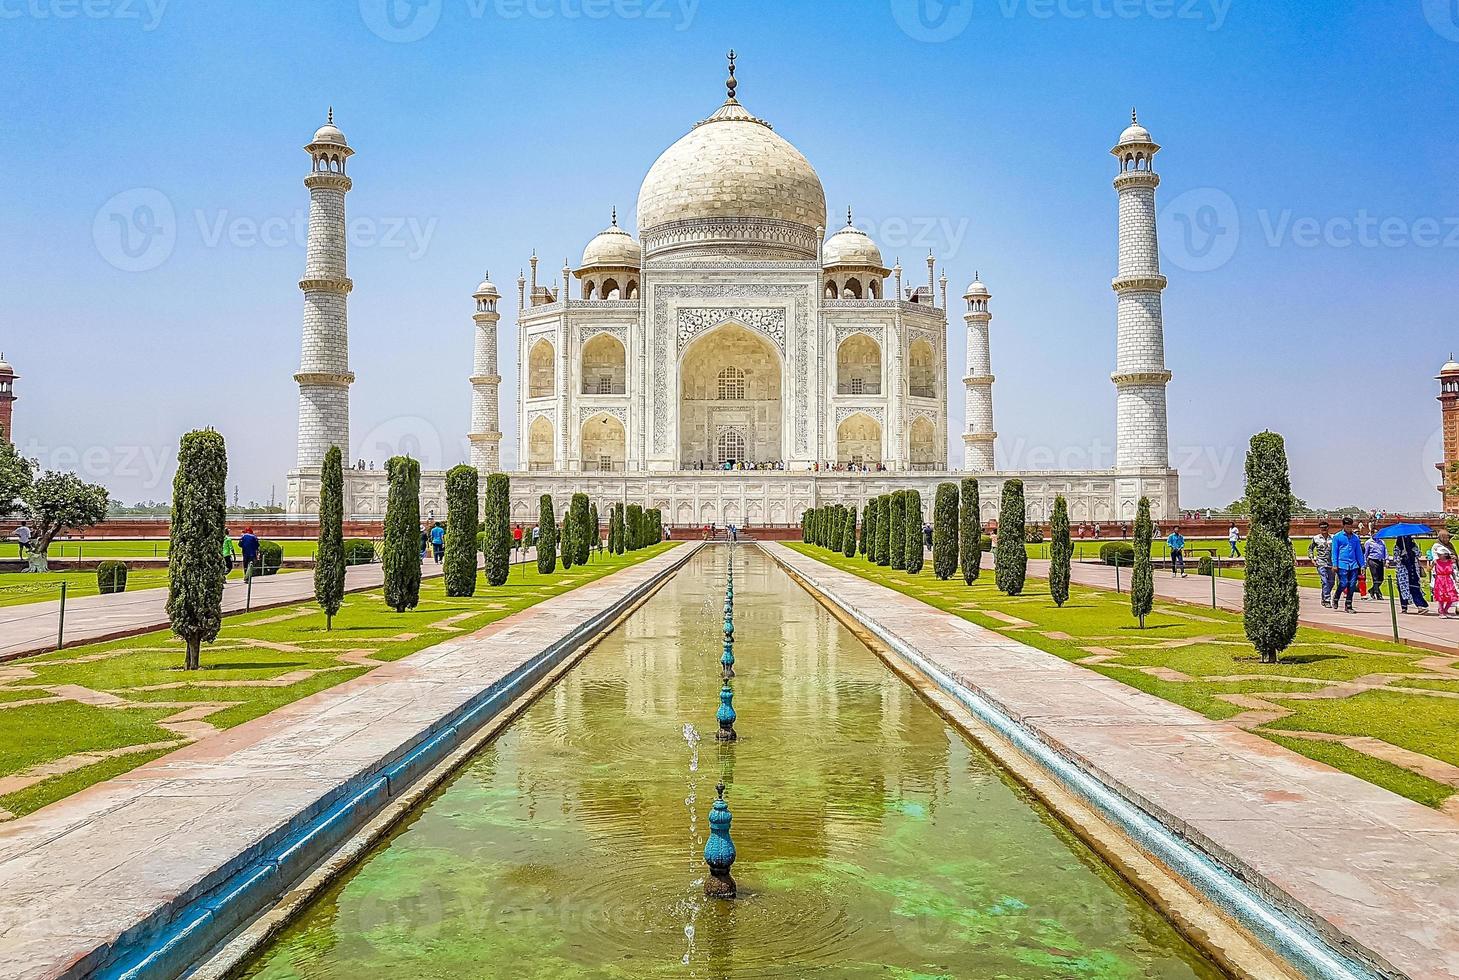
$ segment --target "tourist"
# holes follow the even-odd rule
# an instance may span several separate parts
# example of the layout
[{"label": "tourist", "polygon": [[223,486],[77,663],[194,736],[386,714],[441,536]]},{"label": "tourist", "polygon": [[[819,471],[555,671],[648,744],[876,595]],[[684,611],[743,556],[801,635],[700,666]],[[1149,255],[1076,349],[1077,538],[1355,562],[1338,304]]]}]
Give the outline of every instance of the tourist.
[{"label": "tourist", "polygon": [[1371,532],[1365,547],[1365,556],[1367,560],[1369,577],[1372,583],[1368,591],[1368,599],[1373,600],[1383,600],[1382,589],[1385,582],[1388,555],[1387,548],[1381,539],[1376,537],[1376,528]]},{"label": "tourist", "polygon": [[251,581],[260,549],[260,544],[251,527],[245,527],[244,533],[239,539],[238,544],[243,560],[243,570],[245,583]]},{"label": "tourist", "polygon": [[1402,612],[1407,613],[1411,604],[1422,614],[1426,614],[1428,604],[1423,592],[1420,564],[1420,552],[1412,537],[1404,536],[1398,539],[1395,546],[1395,579]]},{"label": "tourist", "polygon": [[[437,565],[443,561],[444,552],[445,530],[441,522],[435,522],[430,531],[430,542],[434,560]],[[520,527],[516,532],[520,536]],[[518,537],[518,547],[521,541]]]},{"label": "tourist", "polygon": [[234,568],[235,560],[235,545],[230,531],[225,526],[225,534],[222,548],[222,552],[226,567],[226,574],[231,575]]},{"label": "tourist", "polygon": [[419,558],[422,563],[425,560],[429,544],[429,536],[426,524],[420,525],[419,548]]},{"label": "tourist", "polygon": [[924,523],[922,531],[924,546],[924,550],[930,551],[932,549],[933,533],[933,529],[931,523]]},{"label": "tourist", "polygon": [[1360,574],[1366,565],[1363,543],[1353,530],[1353,518],[1344,516],[1342,532],[1332,538],[1332,561],[1337,577],[1337,590],[1333,596],[1331,608],[1336,609],[1340,598],[1344,600],[1344,612],[1354,613],[1353,602]]},{"label": "tourist", "polygon": [[1455,557],[1452,551],[1445,549],[1439,552],[1432,565],[1432,592],[1435,602],[1438,606],[1441,617],[1450,618],[1459,607],[1459,590],[1456,590],[1455,577]]},{"label": "tourist", "polygon": [[1172,576],[1187,577],[1184,552],[1186,542],[1177,525],[1167,537],[1166,542],[1170,553]]},{"label": "tourist", "polygon": [[1229,542],[1230,552],[1229,557],[1241,557],[1238,545],[1240,538],[1240,533],[1237,525],[1233,522],[1229,528],[1227,537]]},{"label": "tourist", "polygon": [[25,558],[32,540],[32,531],[27,521],[23,521],[15,532],[15,536],[19,550],[19,557]]},{"label": "tourist", "polygon": [[1450,558],[1455,557],[1455,549],[1448,530],[1443,528],[1438,532],[1436,542],[1430,547],[1429,558],[1431,562],[1437,561],[1441,557],[1447,554]]},{"label": "tourist", "polygon": [[1332,538],[1329,532],[1329,523],[1324,520],[1319,523],[1319,534],[1314,536],[1309,544],[1308,557],[1318,572],[1321,583],[1322,606],[1329,606],[1335,583],[1335,578],[1332,563]]},{"label": "tourist", "polygon": [[514,548],[519,551],[523,548],[523,544],[524,530],[522,525],[519,523],[513,526],[513,532]]}]

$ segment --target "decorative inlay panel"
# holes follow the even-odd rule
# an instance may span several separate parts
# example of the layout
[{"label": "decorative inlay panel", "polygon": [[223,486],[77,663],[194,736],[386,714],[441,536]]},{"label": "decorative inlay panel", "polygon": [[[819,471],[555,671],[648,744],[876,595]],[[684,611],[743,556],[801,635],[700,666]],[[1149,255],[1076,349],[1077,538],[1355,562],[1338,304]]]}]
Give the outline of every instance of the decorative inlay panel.
[{"label": "decorative inlay panel", "polygon": [[785,351],[785,310],[781,308],[722,307],[718,308],[682,308],[678,310],[677,339],[681,350],[697,335],[724,323],[732,321],[740,323],[763,334],[773,341],[783,355]]},{"label": "decorative inlay panel", "polygon": [[609,415],[619,420],[627,429],[627,409],[623,407],[585,406],[579,409],[579,427],[598,415]]},{"label": "decorative inlay panel", "polygon": [[835,413],[835,423],[838,427],[849,417],[856,414],[864,414],[873,419],[880,425],[884,424],[885,416],[884,408],[877,406],[867,406],[863,407],[851,406],[837,406]]},{"label": "decorative inlay panel", "polygon": [[580,325],[579,330],[579,340],[581,344],[586,344],[591,338],[600,334],[606,334],[614,337],[624,344],[625,350],[627,346],[627,328],[622,325]]}]

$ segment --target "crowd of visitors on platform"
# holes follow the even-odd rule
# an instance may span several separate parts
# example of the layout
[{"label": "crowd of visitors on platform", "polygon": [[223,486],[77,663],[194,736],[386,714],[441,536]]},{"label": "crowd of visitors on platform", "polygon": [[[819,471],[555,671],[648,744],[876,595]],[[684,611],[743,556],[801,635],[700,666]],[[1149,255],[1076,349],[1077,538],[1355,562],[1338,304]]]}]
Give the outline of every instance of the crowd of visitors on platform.
[{"label": "crowd of visitors on platform", "polygon": [[1323,606],[1352,613],[1357,596],[1370,601],[1383,599],[1390,570],[1393,578],[1390,595],[1396,596],[1403,613],[1427,614],[1431,603],[1425,593],[1426,577],[1432,600],[1442,618],[1450,618],[1459,612],[1459,592],[1455,582],[1456,554],[1449,530],[1441,529],[1426,553],[1410,534],[1396,537],[1391,554],[1386,541],[1378,536],[1377,520],[1366,524],[1366,535],[1352,517],[1343,517],[1338,534],[1332,534],[1329,521],[1320,521],[1318,534],[1311,539],[1306,553],[1320,575]]}]

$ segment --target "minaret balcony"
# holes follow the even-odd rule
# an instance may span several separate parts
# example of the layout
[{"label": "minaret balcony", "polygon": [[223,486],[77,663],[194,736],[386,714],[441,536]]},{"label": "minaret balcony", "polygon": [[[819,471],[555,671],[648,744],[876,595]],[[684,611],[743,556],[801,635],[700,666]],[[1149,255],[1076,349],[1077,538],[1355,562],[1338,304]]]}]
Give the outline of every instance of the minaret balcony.
[{"label": "minaret balcony", "polygon": [[1158,187],[1160,183],[1160,176],[1153,171],[1127,171],[1119,174],[1114,181],[1114,187],[1118,190],[1122,191],[1126,189],[1143,187],[1153,189]]},{"label": "minaret balcony", "polygon": [[1157,273],[1115,277],[1112,281],[1112,289],[1117,292],[1128,291],[1160,291],[1166,288],[1168,281],[1165,276]]}]

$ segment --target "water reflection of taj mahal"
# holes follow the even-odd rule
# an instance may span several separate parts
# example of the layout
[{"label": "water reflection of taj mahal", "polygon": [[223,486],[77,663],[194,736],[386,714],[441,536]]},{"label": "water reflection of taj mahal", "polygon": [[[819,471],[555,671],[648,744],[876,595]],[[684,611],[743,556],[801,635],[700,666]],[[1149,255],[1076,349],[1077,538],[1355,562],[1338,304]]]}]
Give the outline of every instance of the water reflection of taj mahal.
[{"label": "water reflection of taj mahal", "polygon": [[[792,524],[807,507],[837,502],[856,505],[892,489],[917,486],[929,507],[935,484],[949,479],[947,395],[948,280],[927,256],[924,280],[913,283],[898,261],[889,269],[875,241],[851,222],[826,238],[827,204],[818,173],[795,147],[739,104],[732,62],[726,100],[656,160],[639,190],[636,238],[613,220],[587,244],[577,268],[564,265],[555,288],[540,283],[537,255],[517,281],[517,470],[512,479],[513,519],[534,520],[539,495],[550,492],[562,507],[572,492],[659,507],[672,523]],[[1155,222],[1153,155],[1160,149],[1136,122],[1118,140],[1119,246],[1116,382],[1117,442],[1115,470],[1014,473],[995,471],[989,289],[975,278],[963,294],[967,352],[963,469],[985,476],[984,507],[992,517],[1003,477],[1024,478],[1030,519],[1046,519],[1055,494],[1066,495],[1074,521],[1132,518],[1138,497],[1150,496],[1156,517],[1178,510],[1178,479],[1168,464],[1161,290]],[[300,397],[298,466],[289,476],[290,511],[317,511],[318,465],[329,445],[349,446],[347,321],[344,229],[345,162],[353,152],[331,120],[309,143],[311,207]],[[476,290],[470,462],[485,474],[500,468],[498,335],[501,292],[487,279]],[[347,472],[347,513],[383,514],[386,491],[383,471]],[[423,507],[444,513],[444,473],[423,475]]]}]

